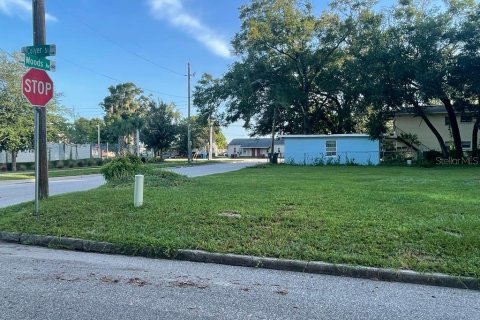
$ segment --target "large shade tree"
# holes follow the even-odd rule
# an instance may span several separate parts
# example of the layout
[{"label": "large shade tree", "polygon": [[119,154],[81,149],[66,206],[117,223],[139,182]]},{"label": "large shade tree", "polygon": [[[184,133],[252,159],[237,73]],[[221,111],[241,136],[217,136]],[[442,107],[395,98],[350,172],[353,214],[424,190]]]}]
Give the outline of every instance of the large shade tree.
[{"label": "large shade tree", "polygon": [[265,134],[270,132],[275,118],[278,130],[286,133],[341,132],[351,132],[356,130],[356,115],[349,100],[340,88],[346,85],[339,77],[333,82],[329,77],[338,73],[339,68],[346,60],[344,48],[350,38],[359,34],[355,31],[361,29],[364,13],[369,11],[370,1],[336,1],[329,10],[316,17],[312,5],[309,1],[273,0],[254,0],[240,9],[241,29],[232,42],[235,52],[240,59],[232,65],[222,79],[215,79],[204,77],[195,90],[195,102],[201,114],[212,113],[211,106],[224,105],[226,111],[224,115],[226,122],[244,120],[247,128],[253,129],[252,134]]},{"label": "large shade tree", "polygon": [[[366,67],[360,78],[364,86],[363,91],[373,110],[370,125],[372,135],[379,138],[385,130],[385,123],[391,113],[403,110],[408,110],[421,117],[437,139],[442,153],[445,158],[448,154],[446,142],[428,117],[429,111],[433,105],[443,105],[448,115],[454,154],[458,157],[464,156],[457,116],[464,112],[469,105],[479,97],[473,97],[470,83],[475,83],[475,73],[464,72],[476,63],[473,55],[466,50],[471,42],[473,34],[465,35],[466,30],[474,25],[465,21],[473,20],[479,5],[469,0],[449,1],[441,8],[435,7],[433,3],[423,1],[419,2],[406,0],[400,2],[389,19],[376,35],[372,35],[373,42],[355,55],[356,59]],[[478,46],[473,51],[477,50],[478,57]]]}]

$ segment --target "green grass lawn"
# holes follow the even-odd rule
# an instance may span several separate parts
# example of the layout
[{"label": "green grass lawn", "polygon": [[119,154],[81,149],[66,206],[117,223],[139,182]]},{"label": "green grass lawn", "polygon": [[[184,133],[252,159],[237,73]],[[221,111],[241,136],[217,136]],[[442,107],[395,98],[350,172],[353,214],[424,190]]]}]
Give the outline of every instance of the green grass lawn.
[{"label": "green grass lawn", "polygon": [[0,181],[5,180],[19,180],[32,179],[33,177],[34,176],[28,173],[21,173],[15,172],[17,173],[0,173]]},{"label": "green grass lawn", "polygon": [[[54,169],[49,169],[49,178],[57,177],[74,176],[96,174],[100,174],[100,167],[84,167],[82,168],[76,168]],[[30,179],[34,179],[36,173],[32,172],[11,172],[7,173],[0,173],[0,180],[13,180]]]},{"label": "green grass lawn", "polygon": [[106,186],[87,192],[53,197],[41,204],[42,215],[38,220],[32,216],[32,203],[0,209],[0,230],[77,237],[138,246],[152,245],[167,249],[201,249],[210,251],[307,260],[318,260],[337,263],[439,272],[480,278],[480,169],[472,167],[438,167],[434,168],[404,167],[303,167],[264,165],[230,173],[193,179],[179,178],[155,170],[153,176],[146,177],[145,202],[143,208],[133,208],[133,186]]}]

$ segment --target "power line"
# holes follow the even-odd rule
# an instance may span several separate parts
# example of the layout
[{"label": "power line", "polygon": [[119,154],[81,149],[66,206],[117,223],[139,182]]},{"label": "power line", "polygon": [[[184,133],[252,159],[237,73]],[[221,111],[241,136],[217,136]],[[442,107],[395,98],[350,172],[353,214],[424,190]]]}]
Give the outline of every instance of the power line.
[{"label": "power line", "polygon": [[[108,75],[97,71],[93,69],[79,64],[68,59],[64,57],[59,57],[61,61],[62,60],[66,61],[66,62],[76,66],[76,67],[84,69],[101,76],[120,83],[121,83],[125,82],[121,80]],[[172,97],[181,98],[185,98],[185,96],[175,95],[162,92],[142,87],[143,90],[146,91],[160,95],[168,96]]]},{"label": "power line", "polygon": [[86,22],[76,15],[69,12],[61,5],[59,5],[63,7],[65,12],[75,18],[75,20],[80,22],[80,23],[84,25],[99,36],[115,45],[125,51],[136,57],[149,63],[159,68],[169,72],[183,77],[184,75],[181,73],[159,64],[154,61],[151,60],[126,47],[114,40],[110,38],[104,34],[88,24]]},{"label": "power line", "polygon": [[[58,58],[67,62],[79,68],[84,69],[93,73],[109,79],[120,83],[126,82],[106,74],[97,71],[93,69],[79,64],[68,59],[67,58],[58,56],[57,58]],[[184,96],[170,94],[163,92],[142,87],[143,90],[160,95],[168,96],[172,97],[181,98],[187,98]],[[15,56],[5,50],[1,48],[0,47],[0,51],[8,55],[14,59],[16,58]],[[22,65],[19,61],[14,61],[17,63],[21,65]],[[181,101],[185,102],[185,99]]]}]

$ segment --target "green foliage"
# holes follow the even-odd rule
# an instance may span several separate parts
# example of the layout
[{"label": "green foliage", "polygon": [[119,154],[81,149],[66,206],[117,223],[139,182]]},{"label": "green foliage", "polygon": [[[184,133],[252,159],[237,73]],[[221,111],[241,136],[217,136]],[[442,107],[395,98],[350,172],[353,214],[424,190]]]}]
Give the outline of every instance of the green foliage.
[{"label": "green foliage", "polygon": [[164,170],[157,170],[148,173],[145,177],[145,185],[148,187],[178,187],[191,182],[191,180],[185,176],[172,172]]},{"label": "green foliage", "polygon": [[[192,149],[202,149],[209,145],[209,128],[208,123],[204,122],[202,118],[197,116],[192,116],[190,121]],[[183,155],[187,155],[187,140],[187,119],[183,119],[178,126],[178,133],[177,150]],[[219,148],[223,148],[220,146],[226,146],[226,139],[221,131],[220,127],[214,125],[214,142]]]},{"label": "green foliage", "polygon": [[147,146],[155,151],[160,151],[160,157],[163,157],[163,151],[171,147],[176,138],[178,129],[177,123],[180,117],[179,112],[175,110],[175,106],[166,104],[162,102],[157,103],[153,100],[150,100],[149,107],[148,116],[145,121],[145,125],[141,132],[141,139]]},{"label": "green foliage", "polygon": [[149,163],[161,163],[165,162],[165,159],[161,158],[160,158],[154,157],[156,158],[149,158],[146,160],[148,164]]},{"label": "green foliage", "polygon": [[15,153],[33,148],[33,125],[34,113],[32,107],[23,96],[21,90],[21,79],[26,70],[23,66],[17,63],[14,58],[10,58],[0,52],[0,151],[4,150]]},{"label": "green foliage", "polygon": [[114,159],[102,167],[101,172],[109,183],[125,182],[130,180],[138,173],[143,169],[143,164],[140,158],[133,155],[129,155]]},{"label": "green foliage", "polygon": [[434,150],[429,150],[431,151],[424,152],[423,155],[423,160],[431,164],[436,164],[438,158],[442,158],[443,159],[442,153]]},{"label": "green foliage", "polygon": [[99,128],[96,125],[100,126],[101,141],[106,141],[105,126],[102,119],[95,118],[93,119],[88,119],[81,117],[74,121],[73,125],[70,126],[67,137],[70,143],[79,144],[89,144],[98,142],[98,132]]},{"label": "green foliage", "polygon": [[109,94],[100,105],[102,106],[105,112],[106,136],[109,137],[109,142],[114,142],[116,138],[121,153],[126,145],[133,145],[134,141],[133,136],[136,130],[142,128],[144,124],[144,117],[148,109],[149,99],[141,94],[144,92],[133,83],[123,83],[108,88]]},{"label": "green foliage", "polygon": [[[347,47],[353,40],[363,36],[361,32],[371,20],[368,1],[360,5],[358,1],[341,1],[342,5],[323,12],[318,18],[315,14],[311,2],[302,0],[276,1],[254,0],[247,5],[242,6],[240,10],[241,28],[232,41],[233,46],[240,59],[232,65],[222,79],[214,79],[209,75],[204,75],[195,88],[194,102],[199,108],[201,117],[213,116],[214,120],[220,118],[225,122],[230,123],[240,119],[245,121],[245,127],[253,130],[252,135],[271,133],[274,114],[277,122],[277,130],[286,133],[351,133],[362,127],[360,114],[362,103],[362,95],[349,87],[356,87],[358,80],[350,70],[357,70],[346,64],[349,60]],[[225,104],[225,114],[220,113],[217,109],[220,104]]]}]

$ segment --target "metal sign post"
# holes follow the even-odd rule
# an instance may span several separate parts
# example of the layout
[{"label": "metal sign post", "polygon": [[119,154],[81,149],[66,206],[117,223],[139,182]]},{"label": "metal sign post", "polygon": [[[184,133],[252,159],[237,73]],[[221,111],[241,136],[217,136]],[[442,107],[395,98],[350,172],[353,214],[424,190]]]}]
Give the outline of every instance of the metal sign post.
[{"label": "metal sign post", "polygon": [[38,217],[39,213],[39,134],[40,136],[39,128],[40,112],[40,108],[36,106],[34,108],[35,115],[34,132],[34,138],[35,160],[35,208],[34,215]]}]

